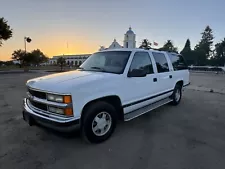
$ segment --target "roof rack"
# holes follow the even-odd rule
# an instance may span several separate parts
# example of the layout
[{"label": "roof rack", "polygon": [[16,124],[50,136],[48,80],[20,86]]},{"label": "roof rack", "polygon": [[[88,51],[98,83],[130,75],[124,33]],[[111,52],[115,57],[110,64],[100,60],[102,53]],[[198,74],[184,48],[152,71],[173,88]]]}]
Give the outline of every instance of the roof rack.
[{"label": "roof rack", "polygon": [[[175,54],[180,54],[177,52],[172,52],[160,49],[152,48],[150,49],[152,50],[161,51],[170,53]],[[147,50],[149,49],[144,49]]]}]

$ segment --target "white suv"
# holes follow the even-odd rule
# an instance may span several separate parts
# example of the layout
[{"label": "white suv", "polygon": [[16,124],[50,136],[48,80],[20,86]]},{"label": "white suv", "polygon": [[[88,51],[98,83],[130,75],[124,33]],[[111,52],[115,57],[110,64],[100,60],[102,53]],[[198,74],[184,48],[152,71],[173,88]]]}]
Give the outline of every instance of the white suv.
[{"label": "white suv", "polygon": [[189,71],[182,56],[178,54],[154,50],[132,49],[119,49],[115,50],[107,50],[95,53],[88,58],[76,71],[72,71],[50,75],[29,80],[26,85],[28,89],[27,96],[24,100],[24,105],[23,118],[31,125],[38,124],[60,131],[69,132],[74,130],[79,127],[84,137],[91,142],[101,142],[109,138],[113,132],[116,126],[117,120],[121,120],[128,121],[152,110],[158,107],[168,103],[175,105],[179,104],[182,94],[182,88],[189,84]]}]

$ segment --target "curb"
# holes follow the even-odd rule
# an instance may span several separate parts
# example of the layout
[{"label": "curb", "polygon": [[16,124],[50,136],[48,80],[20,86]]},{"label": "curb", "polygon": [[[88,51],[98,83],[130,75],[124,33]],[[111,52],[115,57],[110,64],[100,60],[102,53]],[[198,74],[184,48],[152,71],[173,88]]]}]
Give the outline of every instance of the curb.
[{"label": "curb", "polygon": [[200,91],[208,92],[213,93],[224,94],[225,96],[225,90],[219,89],[205,88],[207,87],[200,87],[191,85],[187,87],[186,88],[186,89]]}]

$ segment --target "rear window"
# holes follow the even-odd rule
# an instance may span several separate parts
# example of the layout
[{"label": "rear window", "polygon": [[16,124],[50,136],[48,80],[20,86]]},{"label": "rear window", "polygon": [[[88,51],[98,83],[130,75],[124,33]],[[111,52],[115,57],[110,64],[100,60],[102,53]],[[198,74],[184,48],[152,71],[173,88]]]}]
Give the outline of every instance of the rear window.
[{"label": "rear window", "polygon": [[168,53],[170,59],[172,64],[175,71],[180,70],[184,70],[188,69],[188,67],[182,55],[172,54],[173,53]]},{"label": "rear window", "polygon": [[169,68],[168,63],[164,54],[163,53],[153,52],[152,53],[155,60],[158,72],[158,73],[169,72]]}]

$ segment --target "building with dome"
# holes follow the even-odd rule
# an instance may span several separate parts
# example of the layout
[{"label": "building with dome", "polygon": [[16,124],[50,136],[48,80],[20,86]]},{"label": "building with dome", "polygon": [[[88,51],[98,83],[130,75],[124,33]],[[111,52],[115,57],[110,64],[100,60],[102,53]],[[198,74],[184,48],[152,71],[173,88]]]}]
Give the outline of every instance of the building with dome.
[{"label": "building with dome", "polygon": [[107,48],[106,48],[103,46],[100,47],[99,51],[105,50],[107,49],[111,49],[126,48],[136,48],[136,35],[133,31],[131,27],[129,27],[129,30],[125,33],[124,37],[123,46],[119,44],[116,40],[115,38],[111,45]]},{"label": "building with dome", "polygon": [[132,30],[131,27],[129,29],[124,36],[124,43],[123,47],[126,48],[136,48],[136,36]]},{"label": "building with dome", "polygon": [[[111,49],[128,48],[136,48],[136,36],[131,27],[129,27],[129,29],[124,35],[124,37],[123,46],[119,44],[116,40],[117,39],[114,39],[111,45],[107,48],[106,48],[103,46],[100,47],[99,51],[102,51],[107,49]],[[78,55],[65,55],[53,56],[53,58],[49,59],[48,63],[45,63],[49,65],[53,65],[57,64],[57,59],[60,57],[64,57],[66,60],[66,64],[72,66],[78,66],[82,64],[91,54],[82,54]]]}]

